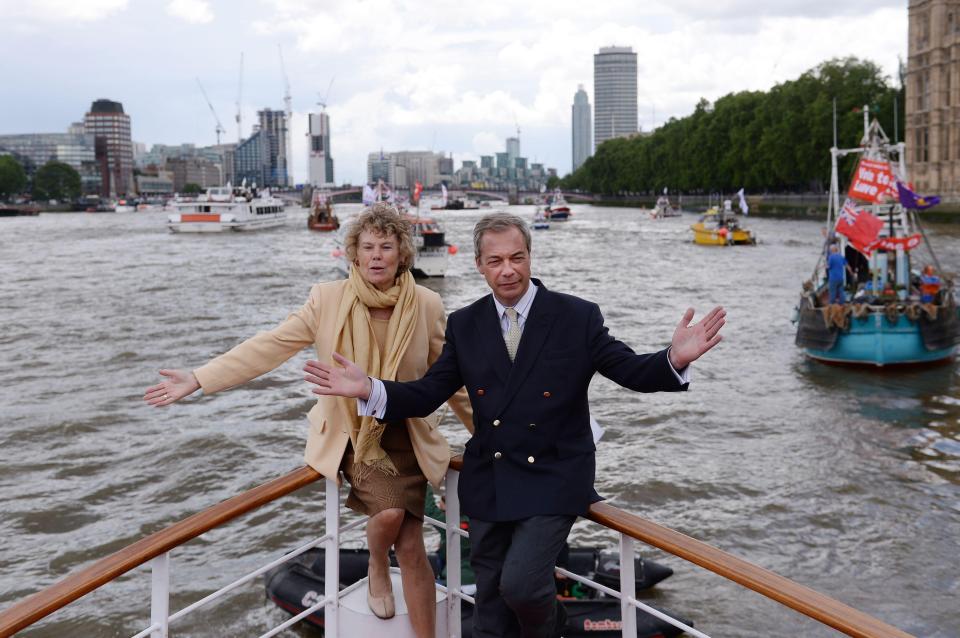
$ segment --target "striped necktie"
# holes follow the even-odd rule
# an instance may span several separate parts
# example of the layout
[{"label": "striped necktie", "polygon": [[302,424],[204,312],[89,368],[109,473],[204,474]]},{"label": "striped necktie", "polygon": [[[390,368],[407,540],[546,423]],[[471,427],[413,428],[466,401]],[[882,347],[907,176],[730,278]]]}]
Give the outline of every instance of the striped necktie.
[{"label": "striped necktie", "polygon": [[509,326],[505,336],[505,341],[510,360],[513,361],[516,355],[521,336],[521,332],[518,320],[518,312],[513,308],[504,308],[509,321]]}]

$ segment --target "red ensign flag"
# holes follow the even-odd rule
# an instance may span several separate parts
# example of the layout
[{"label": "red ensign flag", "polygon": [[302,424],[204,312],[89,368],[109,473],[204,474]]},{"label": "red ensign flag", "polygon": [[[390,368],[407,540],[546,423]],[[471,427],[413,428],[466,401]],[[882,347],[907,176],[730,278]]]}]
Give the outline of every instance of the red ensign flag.
[{"label": "red ensign flag", "polygon": [[883,221],[866,211],[856,207],[851,200],[847,199],[837,220],[835,228],[836,232],[847,237],[851,244],[860,252],[869,256],[883,226]]}]

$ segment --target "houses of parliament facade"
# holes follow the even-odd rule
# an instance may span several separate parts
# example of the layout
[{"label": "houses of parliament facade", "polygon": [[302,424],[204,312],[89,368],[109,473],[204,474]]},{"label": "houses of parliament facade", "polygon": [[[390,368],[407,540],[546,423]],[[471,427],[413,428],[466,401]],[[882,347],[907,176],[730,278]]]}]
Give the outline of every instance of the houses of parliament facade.
[{"label": "houses of parliament facade", "polygon": [[906,81],[906,126],[905,135],[908,175],[919,192],[941,195],[953,201],[960,201],[960,0],[909,0],[908,55]]}]

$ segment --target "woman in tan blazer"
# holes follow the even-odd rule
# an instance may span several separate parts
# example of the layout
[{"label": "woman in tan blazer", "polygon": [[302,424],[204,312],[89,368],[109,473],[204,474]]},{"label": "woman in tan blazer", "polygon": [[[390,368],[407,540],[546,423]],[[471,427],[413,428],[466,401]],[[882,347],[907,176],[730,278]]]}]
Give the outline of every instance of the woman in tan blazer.
[{"label": "woman in tan blazer", "polygon": [[[274,329],[259,334],[195,370],[159,370],[166,380],[147,389],[144,400],[152,406],[165,407],[202,388],[205,395],[236,386],[274,369],[307,346],[313,345],[320,361],[330,361],[336,351],[363,365],[371,376],[402,381],[419,379],[439,356],[443,345],[446,318],[439,294],[415,284],[410,271],[415,254],[409,225],[391,205],[380,203],[364,211],[347,233],[345,249],[352,266],[348,279],[314,285],[306,304]],[[438,416],[382,424],[369,417],[359,417],[355,400],[322,396],[308,413],[310,425],[304,460],[324,476],[337,478],[342,470],[352,487],[346,506],[369,516],[367,539],[370,552],[368,600],[372,612],[385,619],[393,616],[396,610],[389,578],[388,551],[394,545],[401,572],[406,605],[417,636],[434,637],[435,613],[433,574],[424,549],[422,529],[426,482],[437,488],[443,479],[450,459],[449,445],[437,429]],[[472,411],[463,388],[448,403],[472,433]]]}]

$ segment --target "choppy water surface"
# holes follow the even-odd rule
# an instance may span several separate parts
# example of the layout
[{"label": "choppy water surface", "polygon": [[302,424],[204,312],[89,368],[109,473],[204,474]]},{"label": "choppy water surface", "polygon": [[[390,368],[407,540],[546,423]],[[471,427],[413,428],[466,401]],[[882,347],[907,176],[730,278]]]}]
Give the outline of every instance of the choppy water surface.
[{"label": "choppy water surface", "polygon": [[[598,449],[598,491],[618,506],[660,522],[839,599],[921,637],[960,637],[960,576],[956,567],[960,534],[960,396],[956,364],[898,373],[833,368],[807,361],[794,346],[791,317],[801,281],[810,273],[822,236],[817,222],[749,219],[761,242],[757,247],[713,249],[689,243],[691,216],[655,221],[639,210],[576,207],[574,221],[534,235],[534,271],[548,287],[598,301],[612,333],[643,351],[661,348],[687,305],[702,313],[719,303],[729,310],[724,342],[694,367],[690,393],[638,396],[598,377],[591,386],[592,412],[608,430]],[[117,215],[63,214],[0,221],[0,608],[143,536],[300,465],[311,395],[299,375],[307,350],[274,372],[239,389],[155,411],[139,399],[160,367],[195,367],[245,338],[277,323],[306,299],[311,283],[334,278],[332,236],[308,232],[303,211],[294,211],[287,227],[259,233],[212,236],[171,236],[160,213]],[[323,488],[317,484],[174,551],[173,610],[181,607],[323,530]],[[673,566],[677,574],[643,597],[684,615],[713,636],[833,636],[834,632],[680,560],[651,550],[647,555]],[[130,636],[149,624],[149,571],[143,567],[25,632],[32,636]],[[254,635],[286,618],[264,598],[259,580],[207,611],[173,625],[177,636]],[[441,212],[450,240],[461,247],[446,280],[428,282],[453,310],[487,292],[472,264],[471,232],[479,211]],[[960,229],[941,226],[930,231],[944,268],[960,271]],[[574,528],[573,543],[615,546],[615,534],[583,520]],[[454,444],[465,441],[463,428],[450,421],[445,429]]]}]

